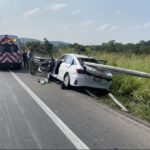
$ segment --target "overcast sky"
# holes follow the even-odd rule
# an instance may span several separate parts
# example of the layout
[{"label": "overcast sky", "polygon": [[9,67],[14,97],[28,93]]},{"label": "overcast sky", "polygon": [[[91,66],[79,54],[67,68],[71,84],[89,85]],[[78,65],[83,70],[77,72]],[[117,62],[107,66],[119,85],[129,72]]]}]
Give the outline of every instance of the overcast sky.
[{"label": "overcast sky", "polygon": [[55,40],[68,42],[73,43],[77,42],[81,44],[98,44],[112,40],[115,40],[122,43],[133,42],[135,43],[141,40],[150,40],[150,0],[0,0],[0,34],[14,34],[20,37],[36,38],[41,40],[45,37],[52,41]]}]

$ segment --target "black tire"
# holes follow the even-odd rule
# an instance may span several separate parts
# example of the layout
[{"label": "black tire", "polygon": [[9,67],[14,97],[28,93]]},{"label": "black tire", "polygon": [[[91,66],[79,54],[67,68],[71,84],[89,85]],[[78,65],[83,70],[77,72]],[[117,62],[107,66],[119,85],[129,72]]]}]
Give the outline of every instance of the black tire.
[{"label": "black tire", "polygon": [[70,78],[68,74],[67,74],[64,76],[64,80],[61,84],[61,89],[69,89],[70,85]]}]

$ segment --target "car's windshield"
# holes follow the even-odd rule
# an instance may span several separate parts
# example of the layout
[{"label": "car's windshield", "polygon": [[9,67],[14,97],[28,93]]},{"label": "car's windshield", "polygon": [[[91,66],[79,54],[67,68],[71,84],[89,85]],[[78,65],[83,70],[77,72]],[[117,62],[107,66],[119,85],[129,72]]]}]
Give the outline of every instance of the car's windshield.
[{"label": "car's windshield", "polygon": [[82,66],[84,63],[84,62],[97,63],[99,63],[93,58],[78,58],[79,61]]},{"label": "car's windshield", "polygon": [[0,44],[0,52],[17,52],[18,50],[18,46],[15,44]]}]

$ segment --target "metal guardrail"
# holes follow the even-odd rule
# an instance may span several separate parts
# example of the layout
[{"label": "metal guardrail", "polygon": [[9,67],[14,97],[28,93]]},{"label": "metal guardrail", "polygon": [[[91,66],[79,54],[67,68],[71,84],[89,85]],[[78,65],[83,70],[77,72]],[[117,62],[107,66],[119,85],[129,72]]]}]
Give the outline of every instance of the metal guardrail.
[{"label": "metal guardrail", "polygon": [[97,64],[93,63],[85,62],[85,65],[87,65],[91,67],[93,67],[99,70],[103,70],[110,71],[112,73],[120,74],[129,75],[141,77],[150,78],[150,73],[142,72],[129,69],[127,69],[119,67],[109,66],[110,65]]},{"label": "metal guardrail", "polygon": [[35,63],[39,63],[37,64],[47,61],[51,59],[46,57],[41,57],[35,56]]},{"label": "metal guardrail", "polygon": [[[108,70],[112,73],[116,73],[121,74],[131,75],[141,77],[150,78],[150,73],[147,73],[133,70],[129,69],[122,68],[120,67],[116,67],[103,64],[97,64],[93,63],[85,62],[85,64],[91,67],[97,68],[99,70],[105,70],[109,71]],[[35,63],[39,63],[38,64],[49,60],[52,58],[44,57],[37,57],[36,55],[35,59]]]}]

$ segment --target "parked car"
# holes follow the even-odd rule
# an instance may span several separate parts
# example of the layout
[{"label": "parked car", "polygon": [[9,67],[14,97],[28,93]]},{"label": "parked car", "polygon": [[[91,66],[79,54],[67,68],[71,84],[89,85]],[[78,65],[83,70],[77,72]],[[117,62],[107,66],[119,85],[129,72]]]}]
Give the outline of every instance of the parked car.
[{"label": "parked car", "polygon": [[62,89],[67,88],[69,88],[69,86],[82,87],[87,87],[99,89],[103,89],[109,91],[111,87],[112,81],[112,74],[109,72],[97,70],[88,66],[85,65],[84,62],[99,63],[94,58],[82,55],[74,54],[66,54],[57,59],[55,65],[55,66],[52,73],[50,74],[51,76],[52,77],[57,79],[61,81],[62,82],[61,87]]}]

